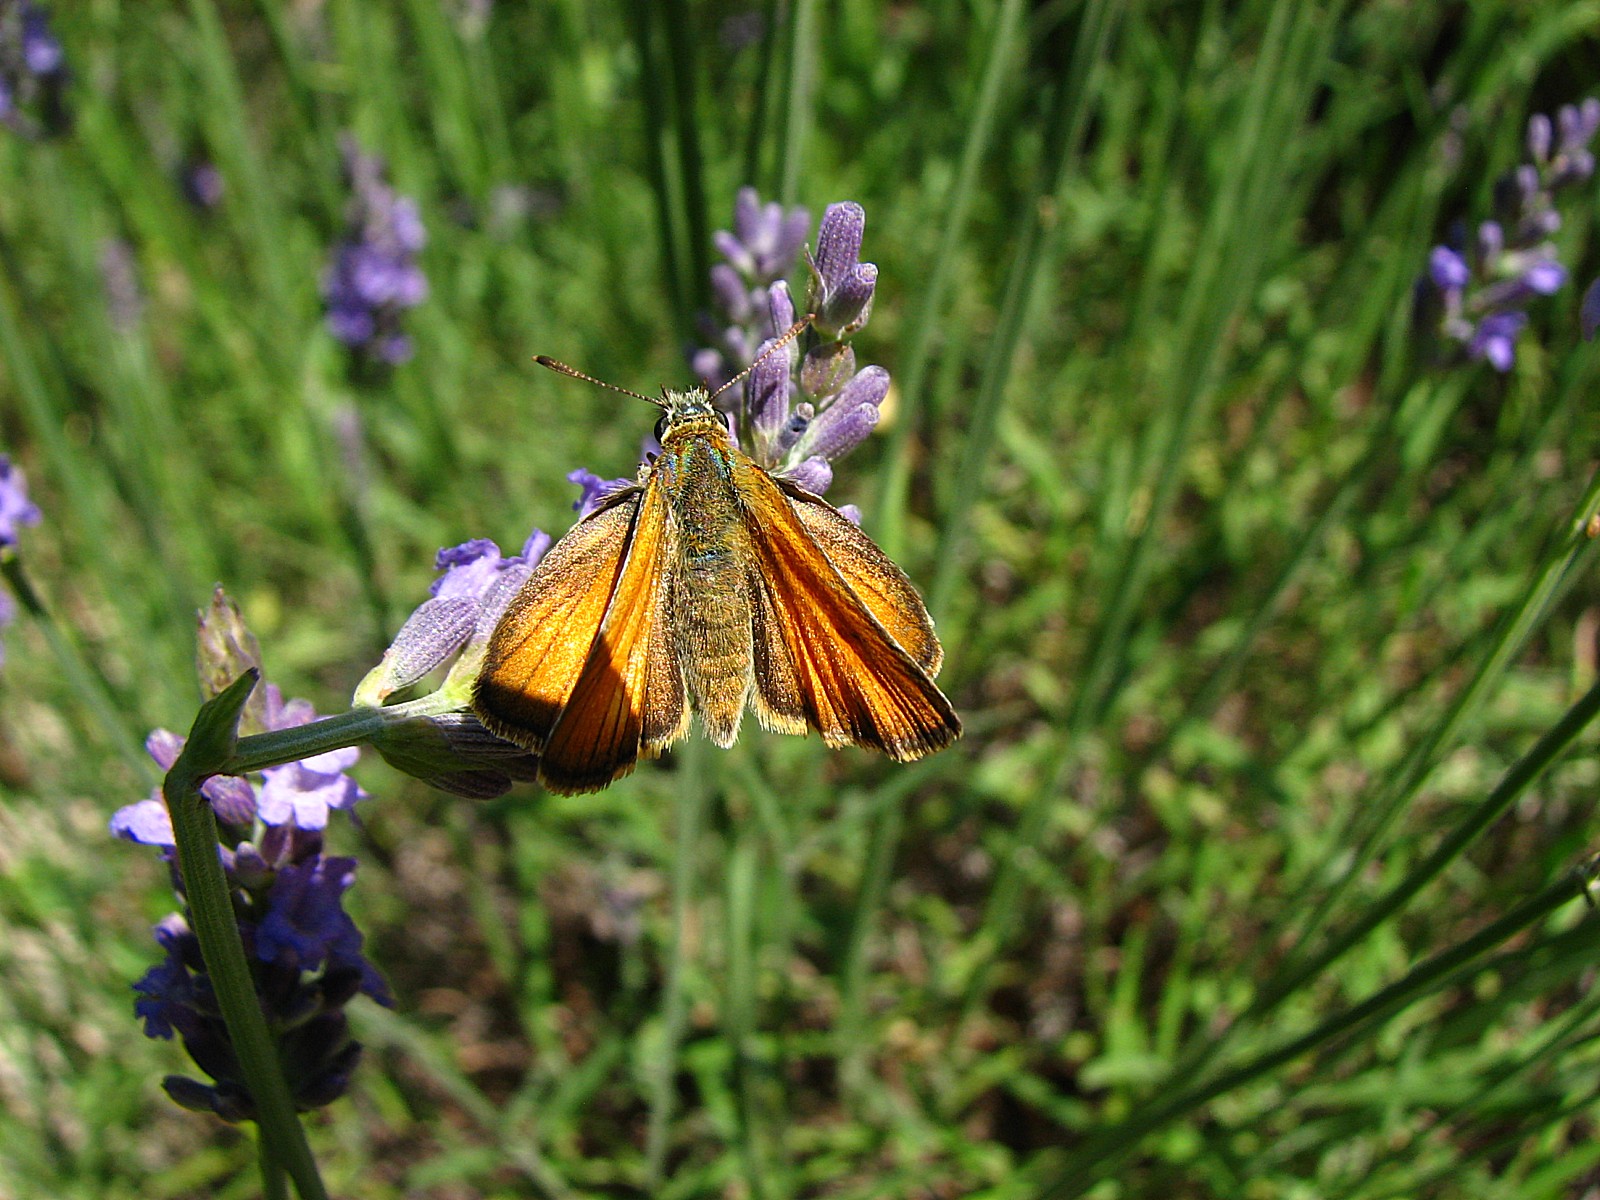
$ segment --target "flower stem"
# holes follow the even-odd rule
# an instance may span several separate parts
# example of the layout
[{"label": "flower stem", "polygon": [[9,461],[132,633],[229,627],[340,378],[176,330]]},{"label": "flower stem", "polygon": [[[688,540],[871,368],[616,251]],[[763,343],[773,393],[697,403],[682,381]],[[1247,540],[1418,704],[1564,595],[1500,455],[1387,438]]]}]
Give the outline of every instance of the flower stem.
[{"label": "flower stem", "polygon": [[264,1190],[271,1195],[274,1169],[286,1170],[303,1200],[326,1200],[326,1194],[294,1107],[293,1099],[259,1003],[235,919],[232,898],[218,853],[218,833],[214,812],[198,793],[201,783],[230,763],[240,711],[260,677],[253,669],[200,708],[184,749],[163,783],[163,794],[170,812],[189,915],[231,1041],[253,1101],[262,1142],[261,1153]]},{"label": "flower stem", "polygon": [[291,728],[271,731],[240,739],[228,761],[214,773],[236,775],[283,765],[337,749],[369,743],[388,723],[400,719],[441,715],[460,710],[460,701],[446,694],[437,692],[407,703],[380,707],[357,705],[346,712]]}]

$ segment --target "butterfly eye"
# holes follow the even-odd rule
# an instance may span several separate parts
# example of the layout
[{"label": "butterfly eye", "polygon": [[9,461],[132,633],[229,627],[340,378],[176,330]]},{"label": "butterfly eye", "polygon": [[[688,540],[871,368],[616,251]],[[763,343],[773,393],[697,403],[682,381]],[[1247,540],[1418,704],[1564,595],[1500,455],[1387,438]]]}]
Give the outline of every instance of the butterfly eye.
[{"label": "butterfly eye", "polygon": [[656,422],[654,429],[654,436],[658,442],[662,441],[665,435],[668,423],[668,418],[664,416]]}]

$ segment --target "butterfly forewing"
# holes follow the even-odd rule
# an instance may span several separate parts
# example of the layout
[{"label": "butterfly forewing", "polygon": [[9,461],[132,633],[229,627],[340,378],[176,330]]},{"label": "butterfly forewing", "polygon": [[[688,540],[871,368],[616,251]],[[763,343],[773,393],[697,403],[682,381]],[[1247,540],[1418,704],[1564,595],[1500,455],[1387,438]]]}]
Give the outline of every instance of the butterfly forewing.
[{"label": "butterfly forewing", "polygon": [[574,687],[542,750],[540,774],[550,789],[566,793],[597,790],[632,770],[642,751],[653,756],[688,732],[688,714],[683,681],[673,655],[673,620],[668,601],[668,574],[665,568],[673,560],[675,538],[659,478],[652,475],[639,503],[628,550],[605,614]]},{"label": "butterfly forewing", "polygon": [[[830,746],[857,744],[877,749],[900,761],[909,761],[947,745],[960,734],[960,721],[917,657],[892,636],[873,608],[883,609],[931,665],[939,662],[939,650],[921,601],[892,564],[859,531],[846,535],[824,516],[810,516],[843,565],[833,563],[801,514],[800,504],[824,504],[802,492],[796,501],[765,472],[746,459],[739,464],[739,488],[746,498],[753,563],[751,594],[755,617],[758,714],[769,727],[786,729],[802,721],[817,729]],[[835,521],[849,525],[842,516],[829,509]],[[861,595],[847,580],[860,580]],[[891,579],[881,571],[884,564],[895,574]]]},{"label": "butterfly forewing", "polygon": [[577,523],[539,564],[534,573],[508,607],[493,632],[475,688],[473,707],[487,729],[534,752],[541,750],[573,692],[605,616],[630,543],[641,491],[632,487],[612,498],[604,507]]}]

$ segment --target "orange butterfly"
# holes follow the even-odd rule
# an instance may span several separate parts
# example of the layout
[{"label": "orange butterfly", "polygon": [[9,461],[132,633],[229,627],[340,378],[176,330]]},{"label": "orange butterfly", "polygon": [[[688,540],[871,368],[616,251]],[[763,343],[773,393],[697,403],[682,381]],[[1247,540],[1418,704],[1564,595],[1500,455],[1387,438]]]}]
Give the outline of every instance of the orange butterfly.
[{"label": "orange butterfly", "polygon": [[[662,407],[661,454],[641,468],[638,481],[609,495],[547,554],[501,616],[474,687],[473,708],[488,730],[541,756],[540,779],[551,791],[569,794],[600,790],[685,737],[696,712],[709,738],[723,749],[734,744],[747,705],[767,730],[797,734],[816,728],[830,747],[858,744],[907,762],[947,746],[961,733],[960,719],[933,681],[943,657],[930,617],[909,579],[866,535],[824,500],[765,470],[737,447],[705,388],[663,392],[662,400],[601,383]],[[539,363],[578,378],[600,382],[541,355]],[[774,352],[800,332],[803,321],[767,351]]]}]

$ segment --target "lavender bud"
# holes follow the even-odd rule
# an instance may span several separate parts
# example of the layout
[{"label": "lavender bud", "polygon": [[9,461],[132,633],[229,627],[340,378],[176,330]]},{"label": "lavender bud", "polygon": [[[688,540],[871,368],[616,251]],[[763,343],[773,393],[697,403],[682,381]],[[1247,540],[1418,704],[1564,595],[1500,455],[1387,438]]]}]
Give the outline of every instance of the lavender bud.
[{"label": "lavender bud", "polygon": [[814,407],[808,403],[803,402],[796,405],[779,431],[771,447],[770,458],[774,462],[783,460],[804,435],[815,415]]},{"label": "lavender bud", "polygon": [[1526,144],[1528,151],[1536,164],[1543,165],[1548,159],[1552,143],[1552,125],[1549,117],[1540,113],[1530,117],[1527,127]]},{"label": "lavender bud", "polygon": [[869,366],[856,375],[839,393],[834,402],[818,414],[795,453],[802,456],[818,456],[831,461],[847,453],[867,437],[878,422],[878,407],[887,394],[890,380],[887,371],[878,366]]},{"label": "lavender bud", "polygon": [[742,323],[748,320],[750,315],[750,305],[749,294],[734,267],[720,262],[711,268],[710,277],[714,302],[725,316],[733,323]]},{"label": "lavender bud", "polygon": [[852,346],[843,342],[829,342],[818,346],[807,353],[800,364],[800,387],[802,394],[820,400],[831,396],[847,385],[856,375],[856,360]]},{"label": "lavender bud", "polygon": [[[796,314],[793,300],[786,282],[778,281],[772,285],[767,295],[769,313],[774,336],[780,336],[788,331],[796,322]],[[795,343],[791,342],[787,349],[787,356],[791,367],[799,351]]]},{"label": "lavender bud", "polygon": [[785,477],[801,489],[814,495],[822,495],[831,483],[833,472],[827,461],[819,457],[813,457],[805,460],[794,467],[784,472]]},{"label": "lavender bud", "polygon": [[1585,340],[1592,340],[1600,326],[1600,278],[1597,278],[1589,287],[1585,293],[1580,308],[1580,327]]},{"label": "lavender bud", "polygon": [[769,448],[786,420],[789,406],[790,366],[784,353],[766,353],[773,343],[769,341],[758,350],[754,364],[746,380],[746,411],[757,449]]},{"label": "lavender bud", "polygon": [[[1498,222],[1490,220],[1480,224],[1478,232],[1478,245],[1479,261],[1487,266],[1496,262],[1504,247],[1504,235],[1503,228]],[[1467,281],[1467,277],[1464,273],[1455,287],[1464,287]],[[1436,284],[1438,280],[1437,273],[1435,279]]]}]

